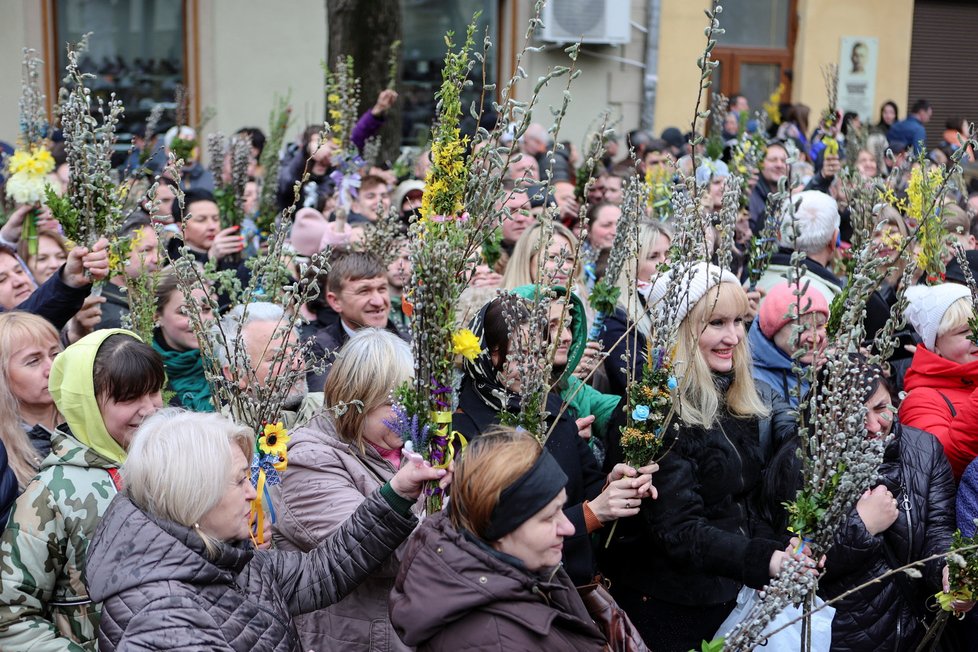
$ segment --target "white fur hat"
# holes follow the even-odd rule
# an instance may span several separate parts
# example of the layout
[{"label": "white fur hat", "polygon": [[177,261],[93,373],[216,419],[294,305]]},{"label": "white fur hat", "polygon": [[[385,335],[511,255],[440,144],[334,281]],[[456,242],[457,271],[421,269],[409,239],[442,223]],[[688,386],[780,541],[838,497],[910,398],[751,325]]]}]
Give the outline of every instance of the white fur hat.
[{"label": "white fur hat", "polygon": [[927,349],[933,352],[940,324],[945,314],[952,304],[961,299],[971,297],[968,286],[952,283],[946,283],[941,285],[931,286],[914,285],[908,288],[906,294],[908,305],[903,315],[913,327],[922,340]]},{"label": "white fur hat", "polygon": [[652,286],[648,296],[648,304],[651,308],[665,296],[668,288],[675,283],[682,284],[679,294],[679,299],[675,314],[671,316],[675,324],[679,324],[696,304],[703,298],[710,289],[722,283],[728,282],[740,286],[740,282],[734,274],[716,265],[701,262],[689,268],[677,280],[673,278],[675,270],[671,271],[667,274],[660,275]]}]

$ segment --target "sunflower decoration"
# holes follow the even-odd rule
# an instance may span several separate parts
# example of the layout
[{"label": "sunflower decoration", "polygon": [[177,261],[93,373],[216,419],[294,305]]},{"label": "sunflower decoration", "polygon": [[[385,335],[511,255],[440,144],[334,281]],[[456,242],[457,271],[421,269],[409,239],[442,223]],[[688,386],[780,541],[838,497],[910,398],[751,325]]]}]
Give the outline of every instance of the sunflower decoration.
[{"label": "sunflower decoration", "polygon": [[287,464],[287,445],[290,438],[287,431],[282,422],[266,423],[257,441],[257,449],[253,457],[251,468],[251,480],[253,485],[275,485],[281,482],[280,473],[286,470]]}]

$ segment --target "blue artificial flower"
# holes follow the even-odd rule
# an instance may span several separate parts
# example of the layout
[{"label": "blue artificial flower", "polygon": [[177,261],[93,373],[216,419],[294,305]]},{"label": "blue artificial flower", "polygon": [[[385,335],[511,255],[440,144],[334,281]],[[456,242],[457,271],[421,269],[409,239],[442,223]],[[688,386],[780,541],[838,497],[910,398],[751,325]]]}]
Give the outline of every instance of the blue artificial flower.
[{"label": "blue artificial flower", "polygon": [[636,421],[643,421],[647,420],[650,414],[650,410],[648,406],[644,405],[637,405],[633,410],[632,415],[632,419]]},{"label": "blue artificial flower", "polygon": [[674,391],[678,388],[678,383],[675,377],[670,376],[667,381],[667,386],[670,391]]}]

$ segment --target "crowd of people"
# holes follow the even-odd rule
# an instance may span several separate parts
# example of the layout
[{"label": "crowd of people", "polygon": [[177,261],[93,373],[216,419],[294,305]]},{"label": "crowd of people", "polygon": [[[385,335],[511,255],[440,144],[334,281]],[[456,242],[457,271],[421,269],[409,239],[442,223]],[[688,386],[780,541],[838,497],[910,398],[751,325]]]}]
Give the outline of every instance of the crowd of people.
[{"label": "crowd of people", "polygon": [[[277,152],[278,170],[263,170],[265,134],[253,127],[238,131],[251,145],[238,225],[225,226],[231,160],[205,162],[195,148],[176,173],[167,156],[202,135],[182,124],[162,130],[119,168],[149,189],[119,227],[85,248],[67,240],[53,212],[37,204],[10,205],[0,235],[0,646],[5,650],[649,650],[686,652],[718,637],[744,589],[763,590],[788,562],[799,562],[833,606],[831,650],[914,650],[934,618],[933,595],[952,590],[946,559],[956,529],[973,536],[978,509],[978,358],[974,278],[978,271],[978,185],[959,177],[939,193],[936,271],[906,269],[912,252],[925,249],[913,176],[974,162],[965,119],[949,120],[941,144],[925,142],[931,105],[920,99],[902,121],[893,101],[882,105],[879,124],[862,125],[857,115],[831,112],[812,127],[806,105],[785,105],[775,121],[736,96],[717,110],[709,149],[677,129],[604,134],[595,166],[533,122],[505,144],[513,152],[500,176],[498,253],[473,262],[457,305],[457,322],[474,336],[477,350],[458,358],[450,428],[464,443],[449,465],[428,463],[397,433],[398,389],[415,375],[413,273],[411,235],[430,185],[431,149],[418,152],[408,170],[362,160],[350,196],[340,148],[314,124]],[[853,259],[868,246],[886,270],[864,298],[864,346],[850,354],[862,381],[847,398],[864,416],[849,435],[886,440],[875,480],[840,522],[832,547],[816,554],[789,528],[785,505],[801,486],[799,429],[812,392],[832,370],[820,364],[833,344],[829,322],[852,290]],[[657,306],[670,301],[676,374],[661,455],[634,463],[621,448],[621,430],[637,418],[632,393],[658,329]],[[247,284],[269,236],[258,226],[259,198],[273,196],[289,237],[286,285],[307,276],[304,263],[327,254],[315,295],[298,307],[280,304],[281,287],[267,287],[247,305],[218,282],[188,287],[179,261]],[[526,405],[527,334],[541,328],[548,352],[544,442],[510,422]],[[279,408],[266,424],[239,424],[214,378],[239,379],[242,364],[250,373],[236,390],[253,397],[276,393],[288,375]],[[385,89],[356,122],[348,141],[362,153],[398,103],[397,92]],[[272,487],[256,457],[256,426],[278,423],[286,464]],[[678,245],[687,224],[671,213],[684,195],[706,219],[702,261]],[[941,632],[941,649],[975,649],[978,633],[970,614]],[[886,332],[892,313],[907,321],[898,347],[876,361],[876,335]],[[134,295],[151,277],[150,330],[137,335]],[[66,146],[54,131],[52,188],[67,191]],[[866,219],[850,188],[889,187]],[[634,223],[634,249],[614,263],[619,224]],[[441,512],[423,513],[434,483],[448,498]],[[201,340],[217,326],[240,336],[215,346]],[[394,227],[384,251],[364,247],[373,233]],[[616,288],[614,311],[594,308],[607,286]],[[919,573],[876,578],[919,561]],[[738,157],[748,140],[758,148],[754,160]],[[963,616],[973,603],[959,595],[953,610]],[[536,300],[552,293],[540,326]],[[639,186],[652,198],[630,205]],[[129,241],[122,261],[112,242]],[[720,216],[732,208],[729,233]]]}]

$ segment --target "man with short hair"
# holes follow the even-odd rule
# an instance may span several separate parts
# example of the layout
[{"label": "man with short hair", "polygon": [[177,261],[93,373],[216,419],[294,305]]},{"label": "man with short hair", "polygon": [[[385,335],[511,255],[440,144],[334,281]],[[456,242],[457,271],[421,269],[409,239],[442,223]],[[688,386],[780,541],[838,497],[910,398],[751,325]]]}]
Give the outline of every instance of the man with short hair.
[{"label": "man with short hair", "polygon": [[366,175],[361,180],[357,195],[352,201],[351,209],[346,222],[351,225],[373,223],[377,221],[382,213],[385,214],[389,211],[391,202],[388,187],[384,179],[376,175]]},{"label": "man with short hair", "polygon": [[[781,216],[780,231],[780,248],[771,258],[770,264],[757,283],[757,288],[765,292],[785,279],[791,266],[791,256],[796,251],[806,254],[801,264],[806,272],[802,281],[821,293],[830,305],[835,296],[841,293],[846,281],[837,277],[829,268],[836,254],[839,241],[840,216],[837,202],[830,196],[819,191],[807,190],[794,196],[791,200],[793,207],[788,206]],[[889,308],[879,292],[874,292],[867,302],[865,324],[867,339],[872,339],[889,318]]]},{"label": "man with short hair", "polygon": [[729,98],[728,107],[728,111],[732,113],[737,113],[738,115],[743,112],[747,112],[749,116],[750,109],[748,100],[743,94],[734,94]]},{"label": "man with short hair", "polygon": [[888,140],[906,143],[913,148],[914,155],[920,153],[924,147],[926,135],[925,123],[929,122],[933,112],[931,105],[926,99],[918,99],[912,106],[907,118],[892,125],[887,133]]},{"label": "man with short hair", "polygon": [[[327,361],[331,361],[335,354],[358,329],[369,327],[386,329],[402,338],[407,339],[390,318],[391,307],[387,266],[371,253],[350,251],[346,252],[335,252],[331,259],[326,281],[326,301],[339,317],[338,321],[316,333],[314,349],[326,356]],[[310,383],[318,383],[319,378],[310,379]],[[324,384],[328,369],[321,379]],[[317,391],[322,388],[312,384]]]},{"label": "man with short hair", "polygon": [[623,197],[623,187],[624,177],[621,173],[615,172],[611,172],[602,176],[603,184],[603,194],[602,201],[611,203],[617,206],[621,205]]},{"label": "man with short hair", "polygon": [[[322,392],[309,392],[306,376],[302,371],[305,362],[297,357],[299,337],[296,328],[286,334],[288,319],[282,306],[267,302],[255,302],[250,304],[236,306],[213,328],[224,333],[215,340],[227,346],[217,345],[215,353],[222,366],[225,379],[232,380],[234,376],[233,367],[238,369],[237,380],[240,391],[252,396],[256,388],[265,388],[291,373],[295,373],[295,379],[288,388],[282,406],[281,419],[287,430],[304,425],[323,405]],[[247,371],[241,369],[243,364],[247,364]],[[244,346],[238,350],[239,343]]]}]

